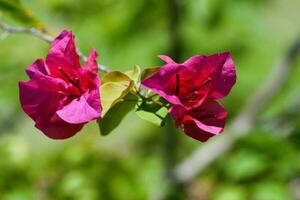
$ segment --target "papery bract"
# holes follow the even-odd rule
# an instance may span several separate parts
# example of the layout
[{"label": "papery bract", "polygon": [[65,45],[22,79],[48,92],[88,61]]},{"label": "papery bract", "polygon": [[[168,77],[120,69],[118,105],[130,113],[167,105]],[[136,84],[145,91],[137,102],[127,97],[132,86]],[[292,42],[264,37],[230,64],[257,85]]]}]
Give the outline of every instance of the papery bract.
[{"label": "papery bract", "polygon": [[93,49],[83,67],[81,69],[79,57],[76,51],[73,34],[68,31],[64,31],[52,42],[52,46],[45,60],[39,59],[27,68],[26,72],[30,79],[29,81],[19,83],[20,94],[20,99],[23,110],[35,121],[35,126],[43,132],[47,136],[54,139],[64,139],[73,136],[82,128],[84,124],[92,120],[99,118],[101,114],[101,106],[99,93],[100,81],[98,74],[98,68],[96,60],[97,56],[97,52]]},{"label": "papery bract", "polygon": [[225,52],[209,56],[202,56],[198,55],[190,58],[183,63],[179,64],[175,62],[168,56],[160,56],[161,59],[167,63],[154,74],[142,81],[142,85],[148,88],[161,96],[171,104],[170,114],[176,119],[176,124],[183,127],[184,132],[188,135],[200,141],[205,141],[210,137],[223,131],[226,116],[226,112],[222,106],[218,104],[215,100],[220,99],[227,96],[236,81],[235,67],[229,52]]},{"label": "papery bract", "polygon": [[223,106],[222,106],[217,102],[213,100],[206,100],[202,105],[191,110],[187,110],[183,107],[179,106],[173,106],[170,110],[171,115],[176,119],[176,126],[182,128],[187,135],[195,139],[203,142],[207,140],[211,137],[219,134],[223,131],[227,114]]}]

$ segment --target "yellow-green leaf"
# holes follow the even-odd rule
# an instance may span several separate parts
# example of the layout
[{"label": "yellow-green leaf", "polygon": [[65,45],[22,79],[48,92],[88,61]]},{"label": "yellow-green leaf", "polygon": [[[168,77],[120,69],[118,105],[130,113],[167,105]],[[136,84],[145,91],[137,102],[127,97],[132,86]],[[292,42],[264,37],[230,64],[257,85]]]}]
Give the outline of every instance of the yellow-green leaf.
[{"label": "yellow-green leaf", "polygon": [[131,81],[130,77],[123,73],[119,71],[113,71],[111,72],[110,72],[106,74],[102,77],[102,84],[109,82],[127,82]]},{"label": "yellow-green leaf", "polygon": [[112,71],[114,72],[110,72],[103,76],[102,80],[102,84],[100,88],[100,92],[102,107],[102,117],[117,103],[120,101],[133,89],[134,83],[127,75],[121,72],[117,71]]},{"label": "yellow-green leaf", "polygon": [[160,68],[161,67],[154,67],[152,68],[148,68],[144,69],[142,73],[141,74],[141,80],[143,80],[151,76],[157,72]]},{"label": "yellow-green leaf", "polygon": [[141,69],[140,69],[139,65],[135,65],[133,69],[126,72],[125,73],[128,77],[136,83],[139,82],[140,77],[141,73]]},{"label": "yellow-green leaf", "polygon": [[102,116],[104,116],[108,110],[125,96],[129,93],[133,84],[132,82],[129,82],[129,85],[125,85],[119,82],[108,82],[104,84],[103,84],[100,89],[101,98],[102,110]]}]

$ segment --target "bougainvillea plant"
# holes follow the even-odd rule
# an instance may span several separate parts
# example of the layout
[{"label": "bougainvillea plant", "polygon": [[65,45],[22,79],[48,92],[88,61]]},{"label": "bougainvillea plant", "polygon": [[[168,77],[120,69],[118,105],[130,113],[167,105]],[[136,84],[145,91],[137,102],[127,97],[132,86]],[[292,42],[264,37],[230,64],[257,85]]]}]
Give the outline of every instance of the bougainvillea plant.
[{"label": "bougainvillea plant", "polygon": [[97,120],[102,135],[106,135],[116,128],[126,114],[134,109],[139,117],[162,126],[169,113],[175,121],[176,126],[184,131],[186,135],[200,141],[205,141],[211,137],[219,134],[223,131],[227,114],[226,109],[216,101],[227,96],[236,81],[235,67],[230,54],[226,52],[208,56],[194,56],[183,63],[176,63],[168,56],[159,56],[166,64],[161,67],[147,68],[141,71],[138,65],[128,72],[112,71],[108,72],[101,77],[101,82],[98,74],[97,53],[93,48],[84,64],[80,66],[80,59],[75,47],[74,35],[69,31],[64,31],[52,42],[52,46],[45,59],[39,59],[25,69],[30,81],[19,83],[21,105],[25,113],[33,119],[36,127],[49,137],[53,139],[63,139],[71,137],[81,130],[84,125],[90,121]]}]

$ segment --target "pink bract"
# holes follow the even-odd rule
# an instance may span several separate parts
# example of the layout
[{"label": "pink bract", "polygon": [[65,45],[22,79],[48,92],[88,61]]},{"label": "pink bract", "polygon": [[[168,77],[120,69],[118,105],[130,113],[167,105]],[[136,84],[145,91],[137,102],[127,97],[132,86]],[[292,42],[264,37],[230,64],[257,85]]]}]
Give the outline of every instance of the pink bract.
[{"label": "pink bract", "polygon": [[222,53],[206,56],[197,55],[190,58],[183,63],[177,63],[167,56],[160,56],[161,59],[166,62],[155,74],[142,81],[142,85],[148,88],[161,96],[171,104],[170,114],[176,119],[176,124],[182,128],[186,134],[200,141],[205,141],[210,137],[218,134],[222,132],[224,127],[226,116],[226,112],[222,106],[218,104],[215,100],[220,99],[227,96],[236,81],[235,67],[233,61],[229,52]]},{"label": "pink bract", "polygon": [[181,127],[184,130],[185,134],[195,139],[203,142],[207,140],[211,137],[219,134],[223,131],[225,124],[227,113],[223,106],[222,106],[217,102],[213,100],[206,100],[202,105],[191,110],[187,110],[180,106],[174,106],[170,109],[171,115],[175,118],[177,127]]},{"label": "pink bract", "polygon": [[30,79],[28,82],[19,82],[20,98],[22,108],[35,122],[35,126],[43,132],[47,136],[54,139],[64,139],[73,136],[82,128],[84,124],[92,120],[99,118],[101,114],[101,107],[99,90],[100,84],[100,80],[98,76],[98,68],[96,59],[98,55],[96,51],[92,49],[85,64],[81,68],[79,57],[76,51],[73,34],[69,31],[64,30],[52,43],[52,47],[46,57],[46,61],[39,59],[27,68],[26,72]]}]

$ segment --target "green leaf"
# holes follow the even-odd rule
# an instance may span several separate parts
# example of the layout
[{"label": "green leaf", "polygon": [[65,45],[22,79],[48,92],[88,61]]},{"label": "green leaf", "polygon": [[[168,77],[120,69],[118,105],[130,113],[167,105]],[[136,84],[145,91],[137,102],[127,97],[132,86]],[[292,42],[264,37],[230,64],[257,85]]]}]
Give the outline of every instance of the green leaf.
[{"label": "green leaf", "polygon": [[268,167],[269,162],[267,160],[265,156],[257,152],[248,150],[240,150],[239,152],[231,156],[230,157],[230,158],[226,160],[226,163],[224,169],[225,174],[230,180],[235,181],[245,181],[260,175],[266,171]]},{"label": "green leaf", "polygon": [[144,111],[155,113],[161,108],[161,106],[157,104],[145,101],[141,102],[138,106],[137,111],[143,110]]},{"label": "green leaf", "polygon": [[115,71],[106,74],[102,79],[102,84],[100,88],[100,92],[102,107],[102,118],[107,113],[109,109],[124,98],[132,89],[134,84],[132,80],[125,74],[121,72]]},{"label": "green leaf", "polygon": [[147,111],[140,108],[138,108],[137,112],[136,110],[136,114],[142,119],[150,122],[158,126],[162,127],[165,123],[166,118],[168,114],[168,109],[164,107],[160,107],[157,111],[155,106],[151,108],[156,110],[154,113],[153,111],[155,110],[149,111]]},{"label": "green leaf", "polygon": [[117,127],[121,122],[128,112],[132,110],[135,106],[138,100],[138,98],[134,95],[130,93],[127,96],[112,107],[109,110],[102,119],[98,120],[99,127],[100,129],[101,135],[107,135]]},{"label": "green leaf", "polygon": [[42,23],[36,18],[33,15],[27,8],[23,6],[20,0],[0,0],[0,13],[2,12],[9,15],[11,18],[23,24],[28,26],[37,28],[42,29],[43,27]]}]

